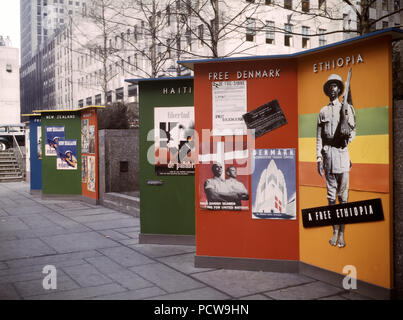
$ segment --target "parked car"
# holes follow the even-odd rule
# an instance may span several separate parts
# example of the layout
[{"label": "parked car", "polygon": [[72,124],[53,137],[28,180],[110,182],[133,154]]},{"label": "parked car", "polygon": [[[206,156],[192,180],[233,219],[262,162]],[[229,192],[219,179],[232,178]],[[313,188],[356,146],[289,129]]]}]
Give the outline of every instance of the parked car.
[{"label": "parked car", "polygon": [[19,123],[21,124],[8,124],[4,125],[0,124],[0,151],[6,150],[7,149],[13,147],[14,136],[20,147],[25,145],[25,124]]}]

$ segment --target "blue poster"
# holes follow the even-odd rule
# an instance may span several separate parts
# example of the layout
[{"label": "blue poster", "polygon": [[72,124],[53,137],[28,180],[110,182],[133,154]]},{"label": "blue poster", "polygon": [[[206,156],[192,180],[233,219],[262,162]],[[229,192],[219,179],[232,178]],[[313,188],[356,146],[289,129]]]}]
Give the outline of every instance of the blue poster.
[{"label": "blue poster", "polygon": [[48,156],[56,156],[57,154],[57,144],[59,140],[64,140],[65,136],[65,127],[63,126],[46,126],[45,129],[46,138],[45,151],[45,155]]},{"label": "blue poster", "polygon": [[57,159],[56,163],[58,171],[59,170],[77,170],[77,140],[59,140],[57,146]]},{"label": "blue poster", "polygon": [[252,218],[257,219],[283,219],[296,220],[296,156],[294,147],[287,149],[257,149],[253,151],[254,169],[251,180],[252,186]]}]

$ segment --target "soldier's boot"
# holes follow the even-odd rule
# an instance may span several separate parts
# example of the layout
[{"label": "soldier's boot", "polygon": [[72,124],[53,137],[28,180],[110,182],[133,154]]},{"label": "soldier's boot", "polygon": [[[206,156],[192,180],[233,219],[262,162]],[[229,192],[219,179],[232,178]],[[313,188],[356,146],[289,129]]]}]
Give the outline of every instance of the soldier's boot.
[{"label": "soldier's boot", "polygon": [[[333,235],[329,242],[332,246],[336,246],[338,241],[339,233],[339,225],[333,225]],[[330,200],[328,200],[329,206],[337,204],[336,203],[336,201]]]},{"label": "soldier's boot", "polygon": [[345,246],[344,233],[345,225],[340,225],[339,235],[338,246],[340,248],[346,247]]}]

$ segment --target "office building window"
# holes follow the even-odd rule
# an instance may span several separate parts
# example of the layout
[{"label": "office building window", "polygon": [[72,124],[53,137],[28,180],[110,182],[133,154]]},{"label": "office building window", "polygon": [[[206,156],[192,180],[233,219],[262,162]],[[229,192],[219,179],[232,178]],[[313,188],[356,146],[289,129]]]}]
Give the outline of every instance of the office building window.
[{"label": "office building window", "polygon": [[292,9],[292,0],[284,0],[284,8],[287,9]]},{"label": "office building window", "polygon": [[137,85],[133,84],[130,84],[128,87],[128,97],[132,97],[137,96]]},{"label": "office building window", "polygon": [[301,3],[301,8],[303,12],[309,12],[310,6],[309,0],[302,0]]},{"label": "office building window", "polygon": [[325,36],[326,30],[324,29],[319,29],[319,46],[323,46],[327,44],[326,35]]},{"label": "office building window", "polygon": [[246,23],[246,41],[254,41],[254,37],[256,34],[256,22],[254,18],[247,18]]},{"label": "office building window", "polygon": [[310,33],[310,28],[305,26],[302,26],[302,48],[310,48],[310,37],[309,39]]},{"label": "office building window", "polygon": [[86,104],[87,106],[92,105],[92,97],[87,97],[86,100]]},{"label": "office building window", "polygon": [[78,101],[78,106],[81,108],[83,108],[84,104],[83,106],[83,100],[82,99]]},{"label": "office building window", "polygon": [[119,87],[121,88],[116,89],[116,100],[118,101],[122,101],[124,97],[123,87]]},{"label": "office building window", "polygon": [[112,101],[112,91],[108,91],[106,95],[107,103],[111,103]]},{"label": "office building window", "polygon": [[284,37],[284,45],[287,46],[293,46],[292,42],[293,38],[292,33],[292,25],[290,24],[285,24],[284,27],[285,32]]},{"label": "office building window", "polygon": [[318,8],[322,10],[325,10],[326,8],[326,0],[318,0]]},{"label": "office building window", "polygon": [[99,94],[95,96],[95,105],[101,105],[102,101],[101,94]]},{"label": "office building window", "polygon": [[275,43],[275,22],[273,21],[266,21],[266,43],[273,44]]}]

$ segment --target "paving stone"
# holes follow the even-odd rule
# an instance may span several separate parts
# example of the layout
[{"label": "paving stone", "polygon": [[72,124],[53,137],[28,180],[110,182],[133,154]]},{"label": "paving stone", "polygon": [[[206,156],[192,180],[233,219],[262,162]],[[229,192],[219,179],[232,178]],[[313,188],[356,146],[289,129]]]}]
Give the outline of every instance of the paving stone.
[{"label": "paving stone", "polygon": [[0,260],[8,260],[27,257],[40,256],[52,254],[56,253],[55,250],[50,247],[42,241],[38,239],[24,239],[22,240],[15,240],[0,242]]},{"label": "paving stone", "polygon": [[195,246],[172,245],[167,245],[147,244],[140,244],[131,246],[130,247],[148,256],[156,258],[159,257],[163,257],[181,254],[193,252],[195,252]]},{"label": "paving stone", "polygon": [[120,219],[126,219],[127,215],[120,213],[105,213],[103,214],[89,215],[70,217],[74,220],[81,223],[88,222],[96,222],[113,220]]},{"label": "paving stone", "polygon": [[16,236],[10,235],[7,236],[5,235],[1,236],[0,237],[0,242],[4,241],[17,240],[18,238]]},{"label": "paving stone", "polygon": [[55,293],[63,291],[76,289],[80,288],[78,284],[73,281],[72,279],[67,276],[63,275],[64,276],[57,276],[57,289],[44,289],[43,284],[43,279],[39,279],[27,281],[22,281],[14,283],[15,288],[22,297],[27,297],[31,296],[47,294],[51,292]]},{"label": "paving stone", "polygon": [[[23,281],[27,281],[40,279],[43,280],[45,275],[41,272],[36,271],[34,272],[29,272],[16,274],[3,276],[0,276],[0,284],[11,283],[13,283]],[[64,275],[64,271],[60,270],[57,272],[58,276]]]},{"label": "paving stone", "polygon": [[214,269],[204,268],[198,268],[194,267],[194,262],[195,254],[193,253],[189,253],[187,254],[177,255],[168,257],[158,258],[157,260],[162,262],[166,264],[175,269],[187,274],[190,274],[198,272],[203,272],[212,270]]},{"label": "paving stone", "polygon": [[102,207],[100,207],[95,209],[93,208],[88,208],[81,210],[64,210],[59,213],[67,217],[74,217],[91,215],[95,215],[107,213],[119,213],[116,211],[108,208]]},{"label": "paving stone", "polygon": [[31,228],[48,228],[50,229],[56,226],[54,223],[47,219],[42,216],[36,215],[32,216],[20,216],[22,217],[18,218]]},{"label": "paving stone", "polygon": [[315,282],[306,284],[293,287],[285,288],[280,290],[269,292],[265,292],[264,294],[276,300],[309,300],[336,295],[344,290],[322,282],[318,281]]},{"label": "paving stone", "polygon": [[122,245],[129,246],[135,245],[139,243],[139,239],[137,238],[135,239],[119,240],[119,241]]},{"label": "paving stone", "polygon": [[10,231],[27,230],[30,228],[29,227],[19,219],[14,217],[1,217],[0,220],[0,234],[1,234],[5,231]]},{"label": "paving stone", "polygon": [[26,273],[37,272],[42,274],[43,268],[47,265],[51,265],[55,266],[56,269],[60,269],[62,267],[72,266],[86,264],[86,261],[85,261],[81,259],[71,259],[67,260],[54,263],[50,263],[37,265],[32,265],[14,268],[9,268],[4,270],[0,270],[0,276],[7,276],[21,274]]},{"label": "paving stone", "polygon": [[349,300],[372,300],[374,299],[364,296],[363,296],[355,292],[351,291],[349,291],[349,292],[341,294],[341,298],[342,297]]},{"label": "paving stone", "polygon": [[0,217],[7,216],[9,215],[4,211],[4,210],[0,208]]},{"label": "paving stone", "polygon": [[248,296],[242,297],[240,297],[239,300],[272,300],[272,299],[262,294],[257,294]]},{"label": "paving stone", "polygon": [[166,266],[159,264],[156,263],[140,266],[130,268],[130,269],[144,278],[152,282],[159,287],[163,289],[169,293],[177,292],[199,288],[205,286],[205,285],[185,275]]},{"label": "paving stone", "polygon": [[343,296],[337,295],[333,296],[332,296],[321,298],[317,299],[319,300],[346,300],[348,299],[341,297]]},{"label": "paving stone", "polygon": [[117,284],[113,283],[95,287],[82,288],[78,289],[59,292],[42,295],[38,295],[26,298],[28,299],[41,300],[77,300],[95,297],[100,296],[104,296],[110,294],[127,291],[125,289]]},{"label": "paving stone", "polygon": [[131,249],[126,247],[118,246],[118,247],[97,250],[102,253],[119,264],[125,267],[129,267],[142,265],[147,264],[155,262],[146,256]]},{"label": "paving stone", "polygon": [[77,233],[61,235],[54,236],[48,237],[43,237],[42,240],[55,249],[57,252],[62,253],[77,251],[89,250],[102,248],[111,247],[118,245],[117,243],[95,232],[85,232],[83,233]]},{"label": "paving stone", "polygon": [[[138,226],[122,228],[115,228],[114,230],[125,235],[133,233],[139,233],[140,228],[139,224]],[[133,219],[138,220],[138,218],[134,217],[133,218]]]},{"label": "paving stone", "polygon": [[94,222],[90,222],[82,223],[85,225],[90,228],[94,230],[100,230],[111,229],[120,228],[126,226],[135,226],[139,224],[139,221],[130,217],[129,218],[112,220],[106,221]]},{"label": "paving stone", "polygon": [[102,296],[94,298],[92,299],[97,300],[139,300],[153,297],[162,295],[167,292],[165,292],[159,288],[154,286],[154,287],[145,288],[137,290],[131,290],[126,292],[109,295]]},{"label": "paving stone", "polygon": [[130,238],[129,237],[120,233],[115,231],[116,230],[101,230],[103,231],[99,231],[99,233],[103,234],[105,237],[110,238],[116,241],[122,240],[126,240]]},{"label": "paving stone", "polygon": [[228,294],[233,297],[240,297],[260,293],[271,290],[275,290],[291,286],[299,285],[313,281],[307,277],[297,274],[251,271],[225,270],[215,270],[206,272],[198,273],[191,275],[195,278],[215,288]]},{"label": "paving stone", "polygon": [[8,267],[4,262],[0,262],[0,270],[8,269]]},{"label": "paving stone", "polygon": [[137,232],[131,232],[125,233],[125,235],[132,239],[138,239],[139,237],[139,231],[135,231]]},{"label": "paving stone", "polygon": [[212,288],[206,287],[205,288],[201,288],[178,293],[167,294],[165,295],[152,297],[151,300],[223,300],[230,299],[230,297]]},{"label": "paving stone", "polygon": [[16,290],[12,284],[0,284],[0,300],[19,300],[21,299]]},{"label": "paving stone", "polygon": [[108,277],[107,277],[96,269],[96,268],[89,264],[84,264],[86,265],[82,265],[67,267],[63,267],[64,272],[77,282],[80,286],[85,287],[98,286],[109,283],[114,282]]},{"label": "paving stone", "polygon": [[92,257],[101,257],[102,255],[98,252],[94,250],[88,250],[90,251],[73,252],[75,253],[57,254],[48,256],[27,258],[15,260],[11,260],[7,261],[7,265],[12,269],[25,267],[27,266],[42,265],[42,266],[46,265],[51,264],[55,265],[64,261],[79,260]]},{"label": "paving stone", "polygon": [[51,212],[51,210],[43,206],[39,205],[34,206],[30,205],[32,206],[20,206],[12,208],[7,208],[3,209],[10,215],[13,216],[20,216],[29,215],[47,212]]}]

